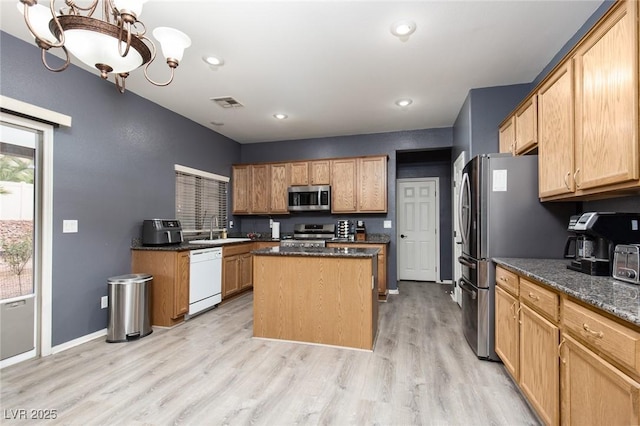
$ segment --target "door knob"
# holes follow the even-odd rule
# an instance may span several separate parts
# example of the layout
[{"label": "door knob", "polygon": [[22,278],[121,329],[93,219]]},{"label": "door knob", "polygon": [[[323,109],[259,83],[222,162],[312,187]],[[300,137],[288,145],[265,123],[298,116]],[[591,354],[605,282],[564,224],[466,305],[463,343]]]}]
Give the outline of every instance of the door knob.
[{"label": "door knob", "polygon": [[402,234],[399,236],[402,238],[406,238],[406,235]]}]

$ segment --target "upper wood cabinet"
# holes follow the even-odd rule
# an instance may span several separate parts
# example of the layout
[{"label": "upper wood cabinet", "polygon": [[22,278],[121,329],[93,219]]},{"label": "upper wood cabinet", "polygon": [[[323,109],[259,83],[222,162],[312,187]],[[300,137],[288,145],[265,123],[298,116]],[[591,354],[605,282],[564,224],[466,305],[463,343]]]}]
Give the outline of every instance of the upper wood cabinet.
[{"label": "upper wood cabinet", "polygon": [[270,164],[270,198],[269,209],[270,213],[288,214],[288,197],[289,175],[290,165],[287,163]]},{"label": "upper wood cabinet", "polygon": [[233,166],[232,171],[232,210],[234,214],[250,213],[250,185],[251,165],[239,165],[237,166]]},{"label": "upper wood cabinet", "polygon": [[251,213],[270,213],[270,168],[269,164],[257,164],[251,166],[251,180],[250,178],[251,185],[250,189],[251,207]]},{"label": "upper wood cabinet", "polygon": [[331,182],[331,177],[330,160],[315,160],[309,162],[310,185],[329,185]]},{"label": "upper wood cabinet", "polygon": [[574,56],[576,97],[576,133],[574,179],[578,194],[589,194],[602,191],[607,187],[614,189],[640,186],[638,124],[638,1],[623,1],[613,7],[614,11],[581,43]]},{"label": "upper wood cabinet", "polygon": [[511,116],[500,126],[499,131],[499,153],[514,153],[515,141],[515,117]]},{"label": "upper wood cabinet", "polygon": [[330,169],[330,160],[325,160],[302,161],[290,163],[291,172],[290,185],[295,186],[324,185],[329,185],[331,180]]},{"label": "upper wood cabinet", "polygon": [[516,111],[503,122],[499,128],[499,149],[501,153],[505,153],[509,152],[515,155],[519,155],[527,153],[537,147],[538,139],[538,121],[537,96],[533,95],[521,104]]},{"label": "upper wood cabinet", "polygon": [[575,192],[575,184],[572,176],[574,169],[574,118],[573,69],[572,62],[568,61],[554,72],[538,91],[538,118],[539,130],[538,134],[539,170],[539,196],[542,198]]},{"label": "upper wood cabinet", "polygon": [[515,117],[515,145],[514,154],[519,155],[528,152],[537,146],[538,140],[538,124],[537,119],[538,115],[537,106],[537,97],[534,95],[529,98],[516,110]]},{"label": "upper wood cabinet", "polygon": [[291,173],[290,181],[290,185],[295,186],[305,186],[309,185],[309,162],[305,161],[300,162],[296,162],[290,163]]},{"label": "upper wood cabinet", "polygon": [[331,174],[332,195],[331,211],[334,213],[351,213],[357,211],[357,195],[356,191],[357,179],[357,159],[353,158],[347,158],[343,159],[336,159],[331,161]]},{"label": "upper wood cabinet", "polygon": [[332,213],[382,213],[387,211],[387,156],[371,156],[307,161],[240,165],[233,166],[233,214],[288,214],[288,186],[332,185]]},{"label": "upper wood cabinet", "polygon": [[358,199],[358,212],[387,212],[387,156],[383,157],[366,157],[358,159],[358,191],[357,195]]}]

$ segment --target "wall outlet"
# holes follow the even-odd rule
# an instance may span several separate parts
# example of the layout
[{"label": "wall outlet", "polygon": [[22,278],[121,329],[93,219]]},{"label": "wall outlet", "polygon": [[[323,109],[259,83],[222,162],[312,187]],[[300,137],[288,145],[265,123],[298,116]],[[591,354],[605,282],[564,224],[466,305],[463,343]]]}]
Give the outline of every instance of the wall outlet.
[{"label": "wall outlet", "polygon": [[269,228],[272,229],[273,227],[273,219],[269,219]]},{"label": "wall outlet", "polygon": [[76,220],[63,220],[63,233],[77,233],[78,231],[78,221]]},{"label": "wall outlet", "polygon": [[233,227],[233,221],[229,221],[229,229],[232,229]]},{"label": "wall outlet", "polygon": [[104,309],[108,307],[108,296],[102,296],[101,299],[101,309]]},{"label": "wall outlet", "polygon": [[390,220],[384,220],[383,227],[387,229],[393,228],[392,227],[392,221]]}]

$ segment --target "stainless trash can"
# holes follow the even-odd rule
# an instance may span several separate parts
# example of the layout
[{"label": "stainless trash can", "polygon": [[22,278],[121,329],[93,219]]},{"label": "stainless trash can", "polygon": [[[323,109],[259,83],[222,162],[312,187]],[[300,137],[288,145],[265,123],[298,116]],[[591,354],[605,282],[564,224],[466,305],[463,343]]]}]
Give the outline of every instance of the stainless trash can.
[{"label": "stainless trash can", "polygon": [[124,342],[146,336],[152,332],[150,314],[150,287],[153,277],[148,274],[130,274],[108,278],[109,317],[106,342]]}]

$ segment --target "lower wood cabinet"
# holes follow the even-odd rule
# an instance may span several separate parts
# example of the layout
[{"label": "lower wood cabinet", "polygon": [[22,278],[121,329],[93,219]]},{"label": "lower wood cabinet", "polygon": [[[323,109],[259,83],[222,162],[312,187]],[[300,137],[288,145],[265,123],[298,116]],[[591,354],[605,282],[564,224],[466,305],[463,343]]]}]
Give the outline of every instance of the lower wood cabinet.
[{"label": "lower wood cabinet", "polygon": [[387,279],[387,244],[359,243],[327,243],[326,247],[347,248],[360,248],[379,249],[378,258],[378,296],[379,300],[386,301],[388,296]]},{"label": "lower wood cabinet", "polygon": [[637,425],[640,421],[640,384],[597,355],[579,342],[568,335],[563,333],[562,362],[562,425]]},{"label": "lower wood cabinet", "polygon": [[516,275],[498,266],[496,270],[495,307],[495,350],[504,363],[505,367],[540,418],[546,425],[640,425],[640,327],[630,324],[545,286]]},{"label": "lower wood cabinet", "polygon": [[254,248],[254,243],[245,243],[241,244],[223,247],[223,251],[222,292],[222,298],[224,299],[235,294],[252,287],[252,257],[251,252]]},{"label": "lower wood cabinet", "polygon": [[510,294],[498,285],[495,289],[495,350],[497,354],[503,362],[505,367],[511,376],[517,381],[519,380],[519,322],[518,313],[520,305],[517,298]]},{"label": "lower wood cabinet", "polygon": [[184,321],[184,316],[189,310],[189,285],[190,251],[184,251],[178,252],[174,251],[132,250],[132,272],[152,274],[153,278],[150,288],[151,316],[151,324],[161,326],[172,326]]},{"label": "lower wood cabinet", "polygon": [[549,425],[558,425],[560,408],[559,399],[559,364],[558,359],[559,327],[549,321],[523,303],[520,312],[520,370],[519,385],[523,392],[542,420]]}]

